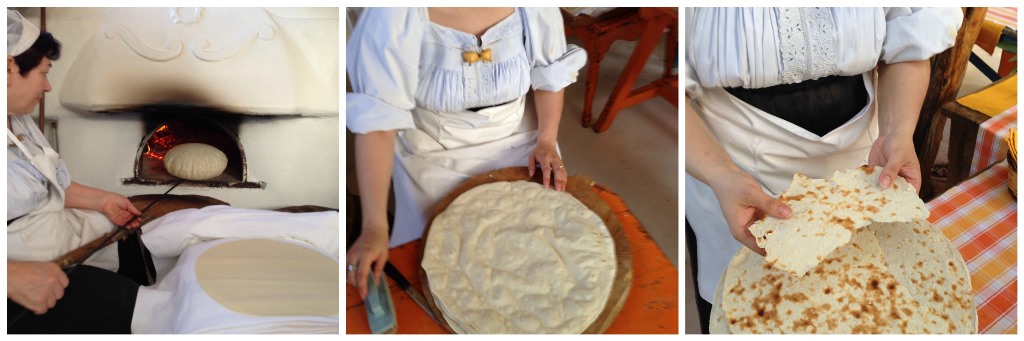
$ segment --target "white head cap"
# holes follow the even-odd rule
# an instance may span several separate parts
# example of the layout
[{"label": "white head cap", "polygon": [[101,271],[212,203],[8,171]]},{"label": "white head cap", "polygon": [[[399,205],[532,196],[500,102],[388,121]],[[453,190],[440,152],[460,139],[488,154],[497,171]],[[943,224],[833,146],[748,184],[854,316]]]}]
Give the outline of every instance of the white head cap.
[{"label": "white head cap", "polygon": [[8,9],[7,12],[7,54],[11,56],[18,56],[30,48],[38,38],[40,34],[40,29],[24,18],[19,12]]}]

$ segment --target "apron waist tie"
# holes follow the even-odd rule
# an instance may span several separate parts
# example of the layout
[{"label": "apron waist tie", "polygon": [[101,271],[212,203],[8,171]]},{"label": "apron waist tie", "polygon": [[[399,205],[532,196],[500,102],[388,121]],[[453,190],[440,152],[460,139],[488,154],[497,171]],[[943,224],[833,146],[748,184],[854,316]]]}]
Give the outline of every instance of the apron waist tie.
[{"label": "apron waist tie", "polygon": [[861,74],[851,76],[832,76],[791,84],[782,84],[765,88],[754,89],[738,88],[724,88],[733,96],[767,113],[790,122],[819,136],[823,136],[844,124],[855,116],[868,104],[868,94]]}]

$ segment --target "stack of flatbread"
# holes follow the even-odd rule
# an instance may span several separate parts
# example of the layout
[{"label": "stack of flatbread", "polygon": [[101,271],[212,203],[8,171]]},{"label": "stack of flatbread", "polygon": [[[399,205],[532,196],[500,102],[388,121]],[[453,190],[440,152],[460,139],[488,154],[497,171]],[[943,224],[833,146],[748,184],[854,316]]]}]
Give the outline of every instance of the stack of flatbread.
[{"label": "stack of flatbread", "polygon": [[768,218],[751,226],[751,231],[766,250],[767,258],[744,248],[737,252],[720,280],[712,312],[711,331],[718,333],[976,333],[977,319],[968,272],[961,256],[940,231],[925,220],[928,213],[912,186],[899,177],[886,191],[877,187],[879,169],[865,166],[858,169],[837,172],[831,181],[808,178],[798,174],[781,199],[794,210],[790,219]]},{"label": "stack of flatbread", "polygon": [[477,186],[458,196],[431,224],[421,265],[429,281],[430,293],[447,324],[457,333],[580,333],[597,320],[609,298],[616,272],[616,257],[612,237],[600,217],[568,193],[545,189],[541,185],[526,181],[501,181]]}]

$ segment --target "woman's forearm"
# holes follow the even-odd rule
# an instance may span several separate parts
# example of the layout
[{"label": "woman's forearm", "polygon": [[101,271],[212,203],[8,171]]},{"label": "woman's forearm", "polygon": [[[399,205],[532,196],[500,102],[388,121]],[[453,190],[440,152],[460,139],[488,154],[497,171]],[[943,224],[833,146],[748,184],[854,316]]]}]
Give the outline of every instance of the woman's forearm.
[{"label": "woman's forearm", "polygon": [[534,97],[535,107],[537,112],[539,133],[538,140],[539,143],[548,143],[553,145],[557,140],[558,129],[564,102],[564,89],[557,91],[534,90]]},{"label": "woman's forearm", "polygon": [[904,139],[912,139],[917,123],[930,78],[930,64],[928,60],[888,64],[880,63],[879,68],[879,82],[877,90],[880,135]]},{"label": "woman's forearm", "polygon": [[396,141],[396,131],[377,131],[364,134],[355,134],[355,146],[357,179],[361,200],[363,220],[363,227],[370,227],[378,229],[383,228],[383,232],[386,236],[388,223],[386,211],[393,167],[394,150]]},{"label": "woman's forearm", "polygon": [[76,182],[72,181],[70,186],[65,191],[65,208],[71,208],[98,211],[102,209],[102,205],[101,198],[109,192],[80,184]]}]

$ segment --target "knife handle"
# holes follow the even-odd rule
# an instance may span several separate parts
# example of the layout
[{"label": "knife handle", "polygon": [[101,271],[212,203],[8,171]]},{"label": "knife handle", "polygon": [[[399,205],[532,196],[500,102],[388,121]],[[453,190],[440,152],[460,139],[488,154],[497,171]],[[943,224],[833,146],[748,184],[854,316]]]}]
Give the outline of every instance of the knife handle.
[{"label": "knife handle", "polygon": [[385,274],[393,280],[404,290],[412,286],[407,279],[388,261],[385,265],[384,270]]}]

